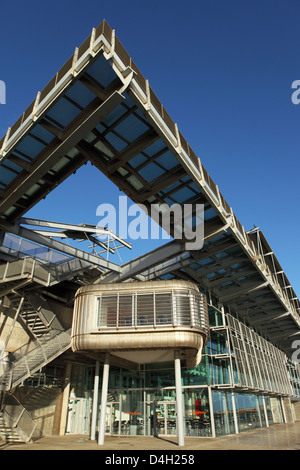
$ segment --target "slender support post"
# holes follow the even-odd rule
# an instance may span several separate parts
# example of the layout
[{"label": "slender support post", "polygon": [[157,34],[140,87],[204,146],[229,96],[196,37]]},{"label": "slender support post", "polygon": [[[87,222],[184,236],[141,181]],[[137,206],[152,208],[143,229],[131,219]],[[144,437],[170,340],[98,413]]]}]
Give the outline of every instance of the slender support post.
[{"label": "slender support post", "polygon": [[233,412],[234,426],[235,430],[235,434],[239,434],[239,430],[237,417],[235,401],[235,396],[234,392],[231,392],[232,406]]},{"label": "slender support post", "polygon": [[71,373],[72,367],[72,363],[68,362],[66,366],[65,381],[65,385],[63,390],[62,405],[60,421],[59,435],[64,435],[66,430],[67,420],[68,411],[68,407],[70,391]]},{"label": "slender support post", "polygon": [[184,431],[183,408],[182,397],[181,374],[180,351],[174,351],[175,376],[176,395],[177,415],[177,431],[178,445],[183,447],[184,443]]},{"label": "slender support post", "polygon": [[24,297],[21,297],[19,304],[14,317],[13,321],[11,325],[10,330],[5,341],[5,343],[3,349],[5,351],[10,339],[12,333],[16,322],[22,307],[24,301]]},{"label": "slender support post", "polygon": [[96,438],[96,425],[97,419],[98,405],[98,401],[99,381],[99,376],[100,362],[96,360],[95,367],[94,387],[93,398],[92,418],[91,429],[91,440],[95,440]]},{"label": "slender support post", "polygon": [[153,435],[154,437],[158,437],[157,426],[157,400],[153,401]]},{"label": "slender support post", "polygon": [[208,387],[208,393],[209,405],[211,424],[211,437],[215,438],[216,436],[215,424],[214,415],[213,403],[212,396],[211,387]]},{"label": "slender support post", "polygon": [[109,369],[109,364],[110,354],[106,352],[103,368],[102,390],[101,397],[101,408],[100,412],[99,431],[98,445],[102,445],[104,444],[105,428],[106,414],[107,396],[108,387]]},{"label": "slender support post", "polygon": [[263,403],[263,407],[265,416],[266,426],[267,427],[269,427],[269,423],[267,409],[265,400],[265,396],[262,397]]}]

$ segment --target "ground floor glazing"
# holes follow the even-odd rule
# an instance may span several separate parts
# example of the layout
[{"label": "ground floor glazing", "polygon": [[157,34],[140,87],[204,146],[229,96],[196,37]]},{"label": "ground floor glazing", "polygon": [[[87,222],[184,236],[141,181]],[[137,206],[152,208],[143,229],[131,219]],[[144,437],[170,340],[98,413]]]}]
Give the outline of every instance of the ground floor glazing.
[{"label": "ground floor glazing", "polygon": [[[176,396],[174,380],[174,371],[166,366],[144,366],[140,371],[129,371],[111,366],[106,411],[105,433],[111,435],[171,436],[176,434]],[[184,435],[191,437],[216,437],[245,431],[284,422],[284,410],[282,397],[266,395],[249,390],[231,389],[222,389],[210,386],[190,385],[190,377],[182,370],[182,385],[184,420]],[[66,433],[81,434],[90,434],[93,399],[94,368],[74,365],[72,371]],[[99,412],[101,404],[101,398],[99,392]]]}]

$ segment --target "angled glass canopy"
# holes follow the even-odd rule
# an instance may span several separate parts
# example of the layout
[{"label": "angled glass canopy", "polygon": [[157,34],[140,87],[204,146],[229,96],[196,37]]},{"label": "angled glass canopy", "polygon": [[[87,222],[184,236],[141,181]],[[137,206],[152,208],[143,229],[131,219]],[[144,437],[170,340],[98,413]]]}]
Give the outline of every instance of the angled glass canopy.
[{"label": "angled glass canopy", "polygon": [[129,278],[131,274],[152,278],[181,278],[196,281],[234,311],[244,315],[249,324],[259,321],[270,339],[274,337],[282,348],[290,350],[291,336],[299,334],[300,324],[299,313],[300,303],[285,274],[280,273],[279,264],[275,257],[270,258],[268,245],[260,231],[247,233],[207,172],[141,73],[108,24],[104,20],[74,53],[0,141],[0,227],[3,232],[15,233],[16,225],[23,215],[88,160],[103,173],[134,201],[148,207],[152,204],[204,204],[205,215],[204,244],[202,250],[186,250],[184,244],[176,241],[139,259],[139,269],[132,269],[138,262],[119,267],[114,274],[105,272],[105,276]]}]

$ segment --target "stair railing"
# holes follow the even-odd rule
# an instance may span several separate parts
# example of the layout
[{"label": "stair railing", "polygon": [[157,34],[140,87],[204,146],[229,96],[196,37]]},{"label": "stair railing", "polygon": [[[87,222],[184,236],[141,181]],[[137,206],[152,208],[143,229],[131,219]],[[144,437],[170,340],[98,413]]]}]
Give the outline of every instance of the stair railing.
[{"label": "stair railing", "polygon": [[25,443],[31,440],[37,424],[33,417],[28,412],[18,400],[15,396],[9,393],[6,393],[2,410],[5,422],[7,423],[10,428],[15,429],[17,433]]},{"label": "stair railing", "polygon": [[12,353],[9,353],[5,358],[0,365],[0,389],[8,390],[20,383],[56,357],[69,347],[71,339],[70,333],[71,329],[66,331],[52,330],[47,336],[47,340],[35,340],[30,343],[23,346]]}]

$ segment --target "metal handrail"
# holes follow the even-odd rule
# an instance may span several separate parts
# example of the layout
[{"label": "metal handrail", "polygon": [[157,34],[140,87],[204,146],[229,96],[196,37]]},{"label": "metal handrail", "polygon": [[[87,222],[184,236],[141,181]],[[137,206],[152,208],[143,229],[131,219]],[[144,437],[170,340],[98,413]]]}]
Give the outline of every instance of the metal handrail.
[{"label": "metal handrail", "polygon": [[[17,381],[22,378],[24,379],[29,376],[48,362],[62,349],[70,343],[70,330],[65,331],[53,330],[47,335],[47,340],[36,340],[18,349],[14,352],[7,355],[0,365],[0,380],[6,375],[6,386],[8,390],[14,384],[14,377]],[[18,368],[20,372],[16,372]],[[17,377],[13,376],[17,373]],[[32,362],[30,361],[36,359]]]},{"label": "metal handrail", "polygon": [[37,424],[35,420],[14,395],[10,393],[6,393],[4,404],[2,411],[7,417],[8,422],[10,427],[15,429],[22,439],[26,442],[30,441],[36,428]]}]

